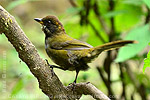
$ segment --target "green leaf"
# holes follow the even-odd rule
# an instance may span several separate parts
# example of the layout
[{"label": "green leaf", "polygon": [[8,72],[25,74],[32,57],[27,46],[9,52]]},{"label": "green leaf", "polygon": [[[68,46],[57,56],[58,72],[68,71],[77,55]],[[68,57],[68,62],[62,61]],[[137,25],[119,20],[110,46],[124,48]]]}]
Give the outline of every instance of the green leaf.
[{"label": "green leaf", "polygon": [[147,67],[150,67],[150,50],[147,55],[147,57],[144,61],[143,72],[144,73]]},{"label": "green leaf", "polygon": [[143,1],[148,7],[150,10],[150,0],[143,0]]},{"label": "green leaf", "polygon": [[[13,88],[11,92],[11,97],[15,96],[19,94],[20,92],[21,91],[22,91],[25,86],[30,82],[31,79],[32,81],[33,76],[29,75],[24,76],[26,77],[20,77],[20,78],[17,82]],[[9,98],[11,99],[13,98]]]},{"label": "green leaf", "polygon": [[128,34],[125,39],[126,40],[135,40],[139,42],[136,44],[131,44],[120,49],[118,53],[118,55],[115,61],[118,62],[122,62],[132,57],[133,57],[146,47],[150,40],[150,31],[149,24],[146,24],[146,25],[139,27],[138,27],[134,29],[129,33]]},{"label": "green leaf", "polygon": [[23,79],[20,79],[16,84],[11,93],[11,96],[16,95],[24,86],[25,85]]},{"label": "green leaf", "polygon": [[7,6],[6,10],[7,8],[8,12],[10,10],[21,4],[25,3],[29,0],[16,0],[12,2]]},{"label": "green leaf", "polygon": [[84,8],[81,7],[75,8],[76,7],[73,7],[69,8],[65,11],[70,14],[71,13],[77,13]]},{"label": "green leaf", "polygon": [[134,5],[137,6],[141,6],[143,2],[140,0],[121,0],[123,1],[119,0],[122,2],[126,4]]},{"label": "green leaf", "polygon": [[124,10],[119,10],[117,11],[111,11],[103,15],[104,17],[109,18],[122,14],[128,13],[128,11]]},{"label": "green leaf", "polygon": [[[119,13],[115,16],[115,24],[117,32],[121,33],[121,32],[131,29],[131,27],[133,27],[140,22],[141,22],[141,14],[143,14],[144,16],[143,9],[142,11],[141,6],[136,6],[129,4],[131,5],[124,3],[122,3],[124,1],[125,1],[127,0],[122,0],[122,1],[120,0],[121,3],[119,3],[115,8],[116,11],[121,11],[119,12],[121,13],[117,12]],[[129,0],[131,1],[133,0]]]}]

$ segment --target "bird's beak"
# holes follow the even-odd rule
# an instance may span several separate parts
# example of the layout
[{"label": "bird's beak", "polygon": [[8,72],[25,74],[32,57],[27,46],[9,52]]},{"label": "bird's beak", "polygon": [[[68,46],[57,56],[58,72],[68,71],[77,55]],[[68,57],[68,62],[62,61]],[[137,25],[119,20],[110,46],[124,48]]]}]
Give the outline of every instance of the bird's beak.
[{"label": "bird's beak", "polygon": [[43,23],[42,18],[35,18],[34,20],[38,22],[43,25]]}]

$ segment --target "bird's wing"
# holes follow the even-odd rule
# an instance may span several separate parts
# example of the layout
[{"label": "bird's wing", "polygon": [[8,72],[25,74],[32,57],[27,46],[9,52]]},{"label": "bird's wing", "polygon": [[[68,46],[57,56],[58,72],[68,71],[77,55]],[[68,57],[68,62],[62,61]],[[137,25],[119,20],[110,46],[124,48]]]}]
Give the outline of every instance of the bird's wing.
[{"label": "bird's wing", "polygon": [[64,42],[61,42],[57,43],[59,42],[52,43],[51,47],[52,49],[63,50],[79,50],[92,48],[92,46],[84,42],[74,39],[73,40],[69,40]]},{"label": "bird's wing", "polygon": [[[83,62],[85,61],[79,60],[83,57],[81,56],[85,56],[89,53],[85,50],[90,50],[88,49],[92,48],[92,46],[84,42],[74,39],[73,40],[69,40],[64,42],[60,42],[60,40],[58,44],[58,42],[52,43],[51,48],[57,50],[55,51],[59,51],[57,52],[64,50],[62,51],[67,51],[67,54],[69,58],[68,57],[68,62],[71,64],[76,65],[80,64],[78,63],[82,64],[83,68],[84,66],[88,66]],[[83,70],[85,70],[84,67]]]}]

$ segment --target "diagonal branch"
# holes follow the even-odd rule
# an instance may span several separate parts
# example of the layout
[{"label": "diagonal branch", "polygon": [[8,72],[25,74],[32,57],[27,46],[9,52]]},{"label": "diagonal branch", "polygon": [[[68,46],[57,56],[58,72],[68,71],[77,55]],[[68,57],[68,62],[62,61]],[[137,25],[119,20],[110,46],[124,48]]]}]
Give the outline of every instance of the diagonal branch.
[{"label": "diagonal branch", "polygon": [[[48,96],[50,100],[74,100],[79,99],[82,95],[82,94],[94,96],[92,97],[98,100],[110,100],[108,97],[95,87],[91,84],[83,83],[76,84],[74,85],[70,85],[67,87],[64,86],[54,72],[53,74],[52,71],[47,64],[46,61],[41,58],[38,53],[36,48],[26,36],[23,31],[17,23],[14,17],[9,14],[1,5],[0,8],[0,33],[4,33],[8,40],[14,47],[18,53],[20,59],[24,62],[25,62],[28,67],[33,75],[36,77],[39,83],[39,86],[43,93],[44,93]],[[74,90],[70,87],[75,85],[75,89]]]},{"label": "diagonal branch", "polygon": [[14,47],[18,53],[19,57],[22,61],[26,63],[26,64],[29,68],[33,75],[38,79],[39,85],[39,86],[46,95],[50,98],[53,96],[62,94],[66,96],[66,92],[67,92],[63,86],[63,85],[60,81],[56,75],[55,75],[52,77],[51,69],[49,68],[47,64],[39,55],[36,48],[35,47],[31,42],[26,36],[15,20],[15,18],[8,13],[5,9],[0,6],[0,32],[5,34],[8,39],[8,40]]}]

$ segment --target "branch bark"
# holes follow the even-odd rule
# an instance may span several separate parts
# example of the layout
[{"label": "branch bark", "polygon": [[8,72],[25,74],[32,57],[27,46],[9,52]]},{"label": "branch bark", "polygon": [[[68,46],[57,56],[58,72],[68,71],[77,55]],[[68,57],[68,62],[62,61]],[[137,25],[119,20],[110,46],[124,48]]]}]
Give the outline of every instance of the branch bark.
[{"label": "branch bark", "polygon": [[24,33],[23,31],[17,23],[14,17],[7,12],[1,5],[0,7],[0,33],[4,33],[10,43],[11,43],[18,53],[20,59],[24,62],[25,62],[28,67],[33,75],[36,77],[39,83],[39,87],[42,91],[44,93],[48,96],[50,100],[74,100],[79,99],[82,95],[82,94],[86,95],[90,95],[94,98],[98,100],[110,100],[109,98],[94,86],[92,84],[88,83],[83,83],[73,84],[66,87],[64,86],[54,72],[54,74],[53,75],[52,71],[47,64],[45,60],[44,60],[40,57],[36,48],[35,47],[27,37]]}]

